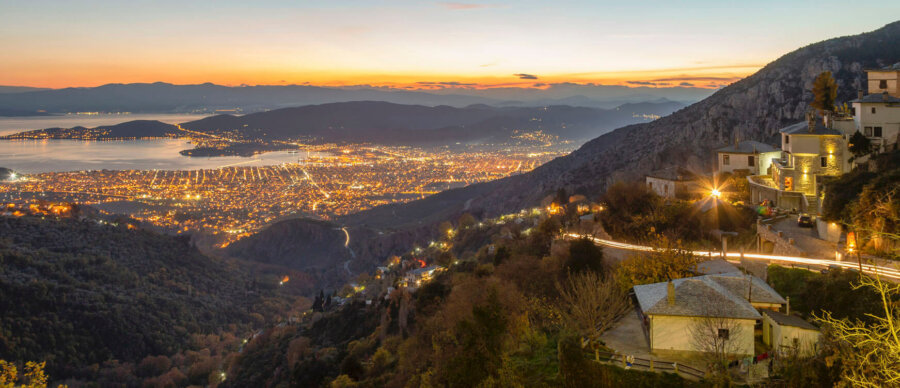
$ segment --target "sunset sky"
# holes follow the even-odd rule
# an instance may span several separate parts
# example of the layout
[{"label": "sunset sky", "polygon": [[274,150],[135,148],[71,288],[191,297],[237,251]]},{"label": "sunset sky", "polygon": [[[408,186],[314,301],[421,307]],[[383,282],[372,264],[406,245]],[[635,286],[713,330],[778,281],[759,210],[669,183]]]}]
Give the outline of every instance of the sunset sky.
[{"label": "sunset sky", "polygon": [[0,85],[59,87],[159,81],[182,84],[209,82],[228,85],[257,84],[374,85],[428,87],[420,82],[453,82],[473,87],[518,86],[564,82],[638,85],[650,82],[660,86],[692,85],[713,88],[743,77],[789,51],[824,39],[870,31],[896,20],[900,14],[900,1],[763,1],[544,1],[450,2],[389,0],[257,1],[92,1],[0,0]]}]

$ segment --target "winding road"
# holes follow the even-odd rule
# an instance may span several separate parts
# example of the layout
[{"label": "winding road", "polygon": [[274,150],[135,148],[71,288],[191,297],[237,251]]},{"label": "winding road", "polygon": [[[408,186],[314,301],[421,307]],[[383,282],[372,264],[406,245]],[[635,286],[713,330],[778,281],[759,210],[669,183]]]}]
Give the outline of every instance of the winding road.
[{"label": "winding road", "polygon": [[344,246],[347,248],[351,255],[351,259],[344,262],[344,269],[346,270],[348,274],[353,275],[352,271],[349,269],[349,265],[352,260],[355,259],[355,254],[349,246],[350,238],[349,232],[348,231],[346,227],[342,227],[341,229],[345,234],[346,238]]},{"label": "winding road", "polygon": [[[828,259],[822,259],[787,256],[752,253],[726,252],[725,258],[738,259],[743,258],[773,262],[790,263],[821,267],[825,269],[832,266],[836,266],[853,270],[859,270],[860,264],[852,261],[840,261]],[[597,245],[627,250],[638,251],[653,251],[659,249],[654,247],[638,245],[597,238],[592,236],[573,233],[567,233],[566,236],[572,238],[587,238],[593,241]],[[900,281],[900,270],[891,267],[868,264],[861,265],[863,272],[871,275],[889,279],[893,281]],[[715,257],[721,257],[721,252],[699,251],[691,251],[695,256]]]}]

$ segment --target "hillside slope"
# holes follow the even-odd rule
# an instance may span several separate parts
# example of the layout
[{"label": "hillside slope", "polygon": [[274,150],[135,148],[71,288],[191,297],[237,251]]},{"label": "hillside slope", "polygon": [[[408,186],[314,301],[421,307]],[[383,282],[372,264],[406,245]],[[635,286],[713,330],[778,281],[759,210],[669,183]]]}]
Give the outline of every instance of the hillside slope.
[{"label": "hillside slope", "polygon": [[112,360],[135,363],[149,355],[170,355],[187,348],[192,334],[215,333],[226,328],[249,332],[255,316],[271,317],[278,312],[272,309],[280,304],[274,297],[274,282],[266,288],[256,284],[256,280],[247,268],[205,256],[189,244],[187,239],[99,224],[89,220],[64,219],[56,221],[27,217],[0,217],[0,359],[20,361],[31,360],[47,361],[47,368],[55,378],[92,375],[91,366]]},{"label": "hillside slope", "polygon": [[751,76],[722,89],[706,99],[650,123],[627,126],[603,135],[587,143],[571,154],[554,160],[529,173],[449,191],[406,204],[379,207],[348,218],[348,222],[388,228],[404,225],[414,225],[444,218],[466,211],[474,213],[496,214],[535,205],[541,198],[564,187],[570,192],[595,196],[611,182],[618,179],[638,179],[651,170],[667,166],[678,165],[702,171],[711,170],[714,160],[712,151],[736,138],[773,143],[777,130],[787,124],[800,121],[813,97],[810,91],[815,77],[823,71],[832,71],[839,87],[838,103],[855,98],[858,88],[864,88],[865,69],[879,67],[900,61],[900,22],[894,22],[880,29],[859,35],[836,38],[813,44],[788,53]]},{"label": "hillside slope", "polygon": [[505,140],[515,131],[540,131],[566,139],[576,140],[589,139],[622,125],[645,121],[644,115],[666,115],[680,108],[682,104],[670,101],[654,103],[627,104],[615,109],[603,109],[563,106],[520,108],[496,108],[485,105],[474,105],[461,108],[446,106],[403,105],[376,101],[358,101],[287,108],[241,116],[219,115],[181,124],[186,128],[200,132],[237,134],[248,140],[257,140],[312,138],[325,141],[372,142],[381,144]]}]

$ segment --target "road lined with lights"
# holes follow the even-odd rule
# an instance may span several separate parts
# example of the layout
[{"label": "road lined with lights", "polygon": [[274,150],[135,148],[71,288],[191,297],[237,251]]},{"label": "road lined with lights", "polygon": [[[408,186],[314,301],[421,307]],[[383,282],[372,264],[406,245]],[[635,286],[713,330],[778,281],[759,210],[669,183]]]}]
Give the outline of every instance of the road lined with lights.
[{"label": "road lined with lights", "polygon": [[[861,264],[852,262],[840,261],[828,259],[821,259],[787,256],[751,253],[727,252],[724,257],[731,258],[744,258],[758,260],[762,260],[821,266],[827,268],[830,266],[837,266],[853,270],[859,270]],[[591,236],[571,233],[565,235],[571,238],[587,238],[591,240],[596,244],[620,249],[647,252],[661,250],[660,248],[632,244],[602,239]],[[864,273],[887,278],[896,281],[900,281],[900,271],[894,268],[863,263],[861,266]],[[722,256],[720,252],[700,251],[691,251],[693,255],[703,257],[718,258]]]}]

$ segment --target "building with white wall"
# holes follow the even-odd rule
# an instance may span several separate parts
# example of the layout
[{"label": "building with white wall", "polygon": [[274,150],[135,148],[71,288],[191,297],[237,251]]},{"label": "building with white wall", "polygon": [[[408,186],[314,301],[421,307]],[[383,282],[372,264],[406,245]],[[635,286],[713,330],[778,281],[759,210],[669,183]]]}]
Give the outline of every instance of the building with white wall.
[{"label": "building with white wall", "polygon": [[759,309],[779,309],[787,302],[762,280],[739,272],[728,273],[677,279],[671,281],[637,286],[633,288],[640,312],[649,335],[651,351],[659,350],[692,351],[704,352],[697,340],[697,327],[715,324],[722,326],[716,334],[731,341],[728,347],[734,355],[745,356],[754,354],[754,327],[762,318]]},{"label": "building with white wall", "polygon": [[674,198],[678,195],[679,196],[687,195],[693,192],[700,190],[700,183],[696,176],[688,171],[673,167],[654,171],[645,176],[646,185],[658,195],[667,198]]},{"label": "building with white wall", "polygon": [[[900,63],[880,69],[866,70],[868,81],[868,96],[860,92],[859,98],[851,101],[852,110],[842,116],[827,112],[820,119],[812,112],[808,113],[806,121],[790,125],[781,129],[781,157],[773,161],[771,171],[759,170],[757,175],[749,177],[751,189],[751,199],[755,204],[767,200],[783,209],[794,209],[805,212],[814,212],[821,197],[822,184],[827,177],[839,176],[850,171],[853,167],[849,150],[849,140],[856,132],[860,132],[871,140],[875,152],[884,152],[896,149],[900,138],[900,67]],[[866,157],[854,159],[853,163],[865,162]]]},{"label": "building with white wall", "polygon": [[763,343],[780,352],[795,352],[799,355],[804,356],[810,356],[815,355],[818,350],[821,333],[819,329],[813,325],[799,317],[775,311],[767,310],[762,312],[763,320],[762,329],[762,337]]},{"label": "building with white wall", "polygon": [[717,154],[717,172],[722,173],[726,172],[731,173],[737,170],[743,170],[748,172],[753,175],[766,174],[770,167],[773,159],[777,159],[781,157],[780,150],[770,145],[760,142],[747,140],[734,143],[716,150]]}]

